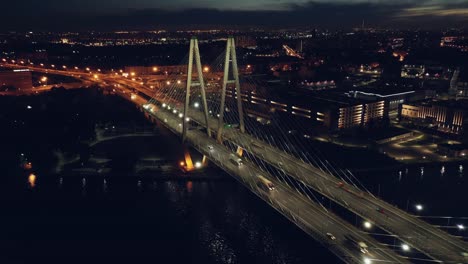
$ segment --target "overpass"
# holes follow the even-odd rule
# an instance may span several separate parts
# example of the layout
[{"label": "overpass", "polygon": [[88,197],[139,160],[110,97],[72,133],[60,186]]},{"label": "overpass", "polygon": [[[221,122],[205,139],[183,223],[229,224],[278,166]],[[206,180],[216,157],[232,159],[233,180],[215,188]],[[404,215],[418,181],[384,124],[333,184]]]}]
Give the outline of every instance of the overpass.
[{"label": "overpass", "polygon": [[[53,70],[55,74],[74,75],[79,74],[98,83],[112,83],[122,87],[119,93],[139,105],[152,120],[158,120],[176,134],[181,135],[185,141],[231,175],[258,196],[310,235],[325,245],[340,258],[349,263],[366,263],[379,262],[402,263],[408,262],[405,258],[382,246],[374,239],[348,223],[299,191],[293,186],[284,181],[284,177],[288,177],[324,196],[357,215],[368,220],[412,247],[422,252],[435,261],[446,263],[468,263],[466,256],[468,249],[467,243],[397,208],[351,184],[344,182],[324,167],[302,159],[299,153],[285,150],[246,131],[243,117],[242,100],[233,39],[229,39],[226,50],[225,69],[219,114],[209,113],[197,42],[194,38],[191,43],[185,95],[180,96],[180,87],[173,87],[169,90],[156,92],[146,86],[114,74],[101,74],[97,77],[91,73],[85,74],[71,71]],[[239,118],[239,129],[224,129],[225,95],[227,84],[235,84],[237,94],[241,96],[235,96]],[[203,103],[202,109],[190,106],[190,89],[199,86]],[[258,187],[258,175],[262,175],[274,183],[276,187],[274,191],[266,191]],[[350,235],[370,246],[369,253],[364,253],[349,244]],[[234,151],[239,154],[243,153],[243,166],[238,166],[230,161]],[[192,81],[193,58],[197,69],[197,81]],[[234,79],[230,81],[227,73],[232,66]],[[135,95],[128,96],[134,88],[139,92]],[[329,239],[328,233],[333,235],[336,239]],[[45,71],[35,67],[31,70]]]}]

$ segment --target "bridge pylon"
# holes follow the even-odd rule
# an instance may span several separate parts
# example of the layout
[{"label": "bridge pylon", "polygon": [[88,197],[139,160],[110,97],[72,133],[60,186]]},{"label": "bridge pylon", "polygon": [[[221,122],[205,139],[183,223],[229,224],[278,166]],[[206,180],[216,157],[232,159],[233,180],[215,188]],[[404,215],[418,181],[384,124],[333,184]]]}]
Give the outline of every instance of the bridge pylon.
[{"label": "bridge pylon", "polygon": [[[189,123],[188,113],[190,101],[190,93],[191,87],[200,86],[204,114],[207,131],[208,136],[211,137],[211,130],[209,129],[208,116],[208,107],[206,97],[206,93],[201,61],[198,43],[198,39],[196,37],[192,37],[190,41],[189,59],[188,64],[187,77],[186,94],[185,99],[183,129],[182,137],[183,141],[185,141]],[[194,58],[197,74],[197,82],[193,82],[192,78],[193,72],[193,68]]]},{"label": "bridge pylon", "polygon": [[[239,122],[240,130],[243,134],[245,132],[245,128],[243,115],[242,96],[240,86],[239,75],[235,45],[234,37],[228,37],[226,47],[224,69],[221,98],[221,103],[218,124],[217,137],[217,141],[221,143],[222,141],[222,132],[224,125],[224,118],[225,104],[226,92],[227,84],[234,83],[235,85],[238,111],[239,115]],[[233,80],[229,80],[229,71],[232,62],[232,66]]]}]

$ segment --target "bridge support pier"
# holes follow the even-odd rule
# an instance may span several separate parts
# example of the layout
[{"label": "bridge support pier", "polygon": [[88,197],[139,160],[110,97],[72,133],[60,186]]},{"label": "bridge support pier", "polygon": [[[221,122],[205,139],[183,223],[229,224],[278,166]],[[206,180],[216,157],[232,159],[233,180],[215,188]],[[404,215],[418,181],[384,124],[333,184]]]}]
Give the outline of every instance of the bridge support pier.
[{"label": "bridge support pier", "polygon": [[187,171],[192,171],[194,168],[193,162],[191,157],[190,153],[187,148],[184,151],[185,162],[185,166]]}]

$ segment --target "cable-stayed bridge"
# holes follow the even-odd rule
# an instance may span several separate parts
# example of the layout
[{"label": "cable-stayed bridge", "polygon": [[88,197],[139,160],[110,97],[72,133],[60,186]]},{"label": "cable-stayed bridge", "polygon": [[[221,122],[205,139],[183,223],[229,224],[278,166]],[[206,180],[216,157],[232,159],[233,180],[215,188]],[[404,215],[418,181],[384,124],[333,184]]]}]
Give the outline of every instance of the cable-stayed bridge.
[{"label": "cable-stayed bridge", "polygon": [[[348,263],[409,263],[411,260],[382,245],[376,240],[345,221],[322,205],[318,196],[323,196],[349,211],[374,224],[413,248],[425,254],[430,260],[445,263],[468,263],[466,255],[468,251],[467,243],[387,203],[368,192],[350,173],[339,169],[325,160],[310,146],[288,134],[291,129],[301,127],[300,122],[273,122],[267,125],[263,125],[246,115],[245,103],[261,102],[267,95],[259,89],[244,89],[258,86],[257,80],[246,78],[240,79],[234,39],[228,38],[225,52],[218,57],[212,65],[211,70],[223,72],[220,86],[211,86],[214,82],[206,83],[197,38],[190,40],[186,77],[186,81],[181,81],[179,75],[176,80],[168,80],[167,85],[155,90],[115,74],[84,74],[81,78],[118,85],[139,91],[131,100],[139,105],[148,117],[162,123],[218,166],[223,169],[299,227],[323,244],[344,261]],[[77,75],[70,71],[53,70],[56,74]],[[265,181],[273,184],[275,188],[265,188]],[[43,71],[43,69],[33,67],[34,70]]]}]

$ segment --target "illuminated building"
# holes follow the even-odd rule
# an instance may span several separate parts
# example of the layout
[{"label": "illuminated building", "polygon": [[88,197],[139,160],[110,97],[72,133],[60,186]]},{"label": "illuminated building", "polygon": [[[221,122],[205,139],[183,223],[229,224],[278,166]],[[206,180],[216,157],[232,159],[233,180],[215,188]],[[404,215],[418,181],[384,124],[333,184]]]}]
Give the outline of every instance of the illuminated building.
[{"label": "illuminated building", "polygon": [[464,129],[468,123],[468,100],[460,100],[456,101],[452,100],[453,101],[427,101],[411,104],[402,104],[400,112],[400,118],[403,120],[409,120],[421,125],[435,128],[439,131],[446,133],[458,134],[462,134]]},{"label": "illuminated building", "polygon": [[383,89],[364,89],[361,91],[351,91],[346,94],[351,97],[364,100],[375,101],[383,100],[385,103],[386,112],[387,111],[391,117],[396,117],[398,113],[399,106],[404,103],[412,102],[417,101],[434,98],[436,96],[436,92],[433,90],[407,90],[398,88],[390,87]]},{"label": "illuminated building", "polygon": [[[267,123],[271,119],[271,115],[279,115],[279,119],[284,118],[285,120],[296,119],[305,126],[321,126],[331,131],[337,131],[360,127],[365,127],[383,120],[387,115],[384,100],[378,100],[370,101],[351,98],[338,94],[327,94],[322,92],[296,91],[302,95],[293,94],[293,96],[286,94],[273,98],[267,98],[257,95],[254,90],[241,95],[244,97],[246,113],[251,117],[255,118],[262,123]],[[234,91],[227,89],[227,97],[233,98]]]}]

